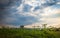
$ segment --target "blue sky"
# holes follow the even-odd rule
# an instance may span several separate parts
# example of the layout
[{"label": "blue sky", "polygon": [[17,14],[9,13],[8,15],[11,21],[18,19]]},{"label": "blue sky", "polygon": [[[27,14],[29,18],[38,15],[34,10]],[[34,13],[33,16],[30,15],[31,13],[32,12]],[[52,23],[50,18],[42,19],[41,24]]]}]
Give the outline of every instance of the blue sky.
[{"label": "blue sky", "polygon": [[[30,24],[41,23],[54,24],[59,24],[60,22],[59,18],[60,20],[60,0],[0,0],[0,24],[6,24],[19,25],[25,25]],[[53,21],[52,22],[52,20],[53,20]],[[57,21],[54,21],[55,20]]]}]

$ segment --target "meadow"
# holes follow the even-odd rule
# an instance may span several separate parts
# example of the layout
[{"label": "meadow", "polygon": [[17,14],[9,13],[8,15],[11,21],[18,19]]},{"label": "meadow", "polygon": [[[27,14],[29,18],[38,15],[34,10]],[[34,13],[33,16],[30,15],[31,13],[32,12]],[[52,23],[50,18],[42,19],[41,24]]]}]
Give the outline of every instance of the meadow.
[{"label": "meadow", "polygon": [[0,38],[60,38],[60,28],[56,28],[54,29],[50,28],[46,29],[41,29],[41,31],[38,27],[38,29],[32,29],[20,28],[0,28]]}]

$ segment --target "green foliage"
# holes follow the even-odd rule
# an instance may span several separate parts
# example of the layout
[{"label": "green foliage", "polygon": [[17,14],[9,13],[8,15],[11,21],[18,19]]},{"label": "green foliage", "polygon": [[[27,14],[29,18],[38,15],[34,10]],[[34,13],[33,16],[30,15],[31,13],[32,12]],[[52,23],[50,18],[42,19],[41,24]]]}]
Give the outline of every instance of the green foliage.
[{"label": "green foliage", "polygon": [[40,29],[28,29],[22,28],[24,29],[20,28],[13,28],[9,29],[3,28],[4,29],[0,29],[0,38],[60,38],[60,31],[54,31],[55,29],[54,30],[46,29],[38,30]]}]

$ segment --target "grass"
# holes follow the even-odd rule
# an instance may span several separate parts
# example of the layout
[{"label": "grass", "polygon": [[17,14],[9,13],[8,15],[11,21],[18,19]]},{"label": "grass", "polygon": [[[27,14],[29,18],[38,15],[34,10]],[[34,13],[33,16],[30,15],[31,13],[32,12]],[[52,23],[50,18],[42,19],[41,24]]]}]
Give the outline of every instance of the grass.
[{"label": "grass", "polygon": [[54,30],[46,29],[38,30],[40,29],[31,29],[19,28],[13,28],[9,29],[5,28],[1,28],[3,29],[0,29],[0,38],[60,38],[60,31],[55,31],[55,28]]}]

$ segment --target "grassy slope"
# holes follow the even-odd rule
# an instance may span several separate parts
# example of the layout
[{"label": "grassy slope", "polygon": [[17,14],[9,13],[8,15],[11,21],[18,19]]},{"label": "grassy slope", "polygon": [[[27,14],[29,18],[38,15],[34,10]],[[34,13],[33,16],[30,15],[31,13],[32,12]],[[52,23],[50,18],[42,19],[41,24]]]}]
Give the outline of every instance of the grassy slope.
[{"label": "grassy slope", "polygon": [[42,29],[44,30],[40,30],[34,29],[36,30],[32,29],[19,29],[21,28],[16,29],[12,28],[14,29],[8,29],[2,28],[4,29],[0,29],[0,38],[60,38],[60,31],[50,31],[46,29],[47,30]]}]

